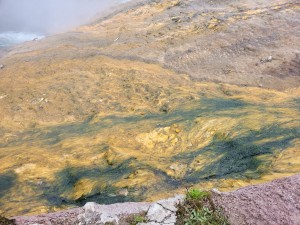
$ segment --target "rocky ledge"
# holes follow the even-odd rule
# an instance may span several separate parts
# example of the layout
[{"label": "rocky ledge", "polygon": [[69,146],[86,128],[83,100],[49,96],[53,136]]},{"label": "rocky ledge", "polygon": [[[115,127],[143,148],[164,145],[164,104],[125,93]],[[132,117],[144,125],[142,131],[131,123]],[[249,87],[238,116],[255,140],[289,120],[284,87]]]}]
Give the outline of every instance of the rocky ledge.
[{"label": "rocky ledge", "polygon": [[[295,225],[300,224],[300,174],[294,176],[282,179],[275,180],[269,183],[247,187],[231,192],[223,193],[216,190],[212,190],[213,197],[212,198],[215,206],[220,208],[228,218],[230,224],[235,225],[251,224],[262,225],[272,225],[276,224],[287,225]],[[169,225],[176,224],[176,207],[179,202],[184,201],[184,195],[177,195],[176,197],[152,203],[125,203],[109,205],[101,205],[94,203],[88,203],[83,207],[55,213],[33,216],[24,216],[12,218],[17,225],[72,225],[76,224],[81,225],[98,225],[113,224],[126,225],[130,224],[129,218],[133,218],[136,215],[144,214],[147,222],[138,224],[143,225],[156,225],[161,224]]]}]

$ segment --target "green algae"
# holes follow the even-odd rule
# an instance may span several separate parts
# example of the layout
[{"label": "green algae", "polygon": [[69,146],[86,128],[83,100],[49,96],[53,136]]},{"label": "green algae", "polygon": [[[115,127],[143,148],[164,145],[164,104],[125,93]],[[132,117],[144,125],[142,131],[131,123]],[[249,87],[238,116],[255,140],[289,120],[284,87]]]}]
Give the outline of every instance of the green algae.
[{"label": "green algae", "polygon": [[[50,181],[45,179],[42,186],[25,181],[24,185],[33,189],[38,195],[28,201],[45,201],[49,207],[56,207],[82,205],[89,201],[105,204],[119,202],[145,200],[149,195],[165,190],[173,191],[188,185],[198,184],[204,182],[227,178],[236,179],[259,179],[262,175],[271,171],[272,158],[289,147],[293,146],[295,140],[299,139],[299,133],[296,126],[298,119],[294,117],[287,117],[285,111],[276,111],[276,107],[289,110],[295,106],[288,104],[285,109],[283,105],[269,107],[262,104],[251,104],[241,100],[233,99],[202,97],[199,101],[195,100],[184,105],[180,108],[175,108],[166,113],[155,113],[143,115],[119,116],[114,115],[98,118],[94,115],[81,122],[43,128],[35,128],[18,134],[18,139],[1,145],[1,148],[24,146],[42,148],[50,154],[73,154],[74,146],[62,146],[65,141],[69,142],[84,137],[89,142],[88,149],[82,150],[87,152],[89,156],[105,154],[114,144],[105,138],[99,143],[94,143],[92,137],[96,135],[100,136],[109,134],[119,129],[125,129],[136,134],[150,131],[154,129],[180,124],[182,133],[178,135],[178,141],[182,140],[180,135],[187,135],[196,125],[200,129],[202,125],[195,122],[199,119],[204,121],[227,118],[237,122],[227,130],[217,128],[211,140],[206,146],[199,148],[192,147],[188,152],[184,147],[174,146],[180,150],[168,156],[162,156],[156,155],[155,165],[151,165],[151,161],[141,160],[133,155],[123,158],[112,163],[102,160],[94,162],[87,166],[76,165],[67,161],[64,167],[54,174],[54,178]],[[157,182],[153,185],[131,188],[126,196],[118,194],[119,188],[114,185],[121,180],[128,179],[131,174],[140,169],[150,171],[157,177]],[[188,169],[184,177],[175,178],[162,168],[156,165],[170,165],[174,163],[186,164]],[[96,183],[91,191],[75,197],[71,195],[76,191],[76,185],[84,178]],[[247,122],[243,121],[254,113],[271,116],[278,120],[264,121],[265,117],[260,118],[261,126],[253,130],[250,125],[252,118]],[[4,176],[3,180],[7,181],[3,193],[10,190],[18,181],[17,176]],[[200,168],[194,167],[193,163],[197,157],[207,160]],[[138,155],[138,149],[148,150],[135,145],[134,136],[126,136],[129,145],[132,141]],[[78,163],[89,159],[84,158],[85,152],[78,156]],[[123,148],[128,143],[119,143],[117,148]],[[4,150],[0,155],[5,156]],[[285,122],[279,122],[284,118]]]},{"label": "green algae", "polygon": [[[262,160],[257,157],[267,155],[274,155],[293,145],[293,140],[300,137],[295,128],[287,129],[276,126],[271,127],[266,127],[258,131],[251,131],[245,135],[231,139],[223,140],[217,137],[213,140],[211,144],[206,147],[195,152],[189,156],[190,161],[198,155],[202,155],[209,154],[212,159],[219,159],[208,164],[200,171],[193,171],[188,174],[185,179],[188,182],[198,182],[203,179],[234,178],[245,178],[250,176],[253,178],[259,178],[261,174],[267,172],[265,166],[263,170],[259,168],[263,164],[270,165],[271,161]],[[265,139],[271,140],[261,144],[255,144],[258,142]],[[285,137],[278,140],[277,138],[283,136]]]},{"label": "green algae", "polygon": [[6,171],[8,172],[1,173],[0,176],[0,198],[4,196],[5,194],[9,192],[10,189],[14,186],[17,181],[17,177],[15,173],[12,171]]}]

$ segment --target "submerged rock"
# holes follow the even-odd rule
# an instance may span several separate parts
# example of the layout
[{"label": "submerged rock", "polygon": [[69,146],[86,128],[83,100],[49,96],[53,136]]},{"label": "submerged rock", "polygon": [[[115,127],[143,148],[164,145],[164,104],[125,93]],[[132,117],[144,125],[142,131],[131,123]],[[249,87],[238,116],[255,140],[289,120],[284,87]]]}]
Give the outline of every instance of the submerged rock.
[{"label": "submerged rock", "polygon": [[168,174],[176,178],[176,179],[184,177],[184,175],[185,175],[188,168],[189,167],[185,164],[180,164],[176,163],[178,164],[173,164],[169,167],[171,170]]},{"label": "submerged rock", "polygon": [[162,105],[160,109],[161,112],[168,113],[169,112],[171,108],[169,104],[167,103],[166,103]]},{"label": "submerged rock", "polygon": [[128,196],[129,192],[128,189],[120,189],[122,190],[118,191],[118,194],[122,196]]}]

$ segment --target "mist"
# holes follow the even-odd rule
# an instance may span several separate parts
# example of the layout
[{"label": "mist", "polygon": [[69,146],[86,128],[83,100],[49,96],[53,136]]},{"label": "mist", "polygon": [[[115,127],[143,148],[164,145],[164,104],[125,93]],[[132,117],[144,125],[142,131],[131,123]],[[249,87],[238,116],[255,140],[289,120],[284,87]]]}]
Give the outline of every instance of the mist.
[{"label": "mist", "polygon": [[42,34],[51,34],[66,31],[88,22],[98,14],[120,1],[116,0],[0,0],[0,32],[14,31],[15,32],[32,32]]}]

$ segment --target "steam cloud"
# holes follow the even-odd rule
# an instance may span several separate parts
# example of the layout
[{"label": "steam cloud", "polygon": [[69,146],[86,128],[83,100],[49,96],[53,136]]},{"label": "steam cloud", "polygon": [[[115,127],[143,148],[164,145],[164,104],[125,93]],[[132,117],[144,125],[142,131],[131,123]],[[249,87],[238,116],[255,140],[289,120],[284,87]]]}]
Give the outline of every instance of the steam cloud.
[{"label": "steam cloud", "polygon": [[117,0],[0,0],[0,32],[10,31],[27,32],[34,32],[48,34],[64,31],[75,27],[85,23],[94,18],[97,13],[108,8],[117,3]]}]

